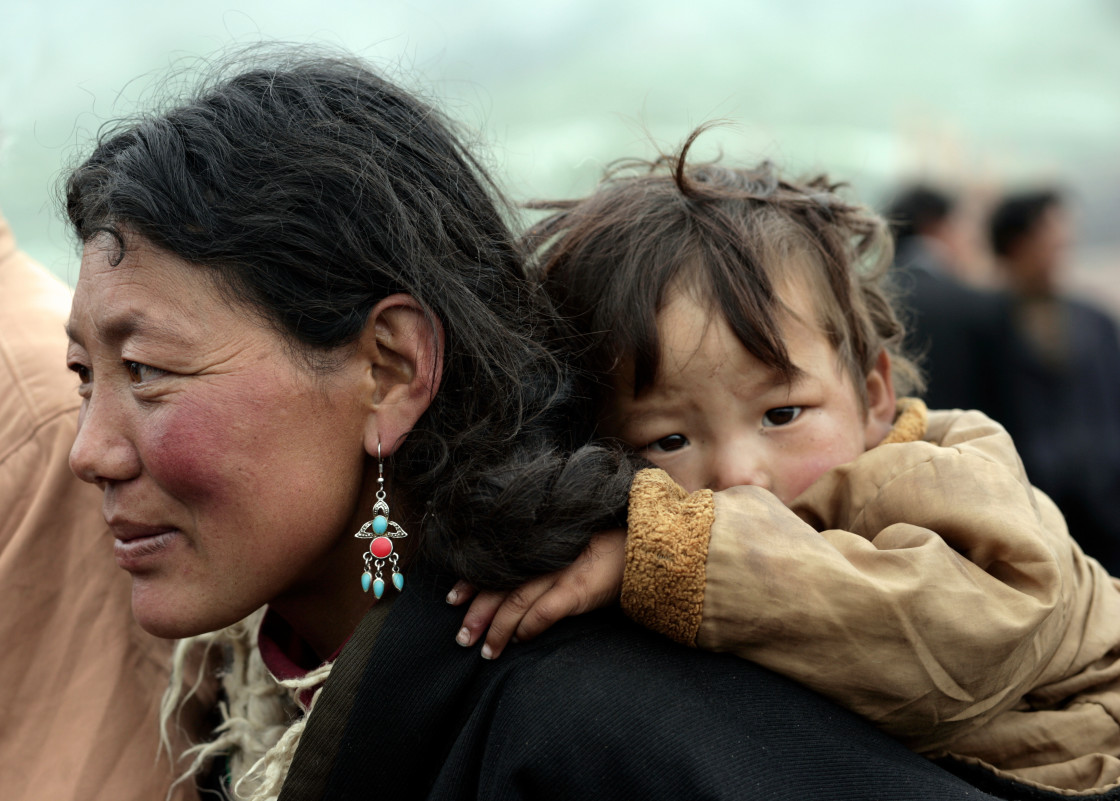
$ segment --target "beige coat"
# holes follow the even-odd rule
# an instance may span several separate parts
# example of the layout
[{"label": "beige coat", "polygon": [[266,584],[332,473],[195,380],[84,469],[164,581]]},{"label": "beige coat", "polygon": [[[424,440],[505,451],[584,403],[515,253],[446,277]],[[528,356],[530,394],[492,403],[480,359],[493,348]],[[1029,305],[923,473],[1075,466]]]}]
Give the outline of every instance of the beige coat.
[{"label": "beige coat", "polygon": [[1120,583],[1079,550],[1054,503],[1029,485],[1013,444],[1003,428],[978,412],[927,412],[919,401],[904,401],[894,429],[883,444],[823,476],[787,508],[768,492],[754,486],[687,494],[659,470],[642,471],[632,490],[623,606],[634,619],[683,643],[710,650],[729,651],[787,675],[843,704],[929,756],[956,756],[997,768],[1017,779],[1066,791],[1101,789],[1120,783]]},{"label": "beige coat", "polygon": [[[101,515],[101,492],[73,477],[66,460],[74,437],[79,403],[76,378],[65,369],[66,337],[63,330],[70,304],[68,289],[18,250],[5,221],[0,216],[0,600],[0,648],[0,795],[7,801],[163,801],[172,779],[166,760],[157,760],[159,700],[167,680],[170,644],[143,633],[130,616],[130,579],[113,561],[111,536]],[[198,798],[193,789],[184,788],[176,799]]]}]

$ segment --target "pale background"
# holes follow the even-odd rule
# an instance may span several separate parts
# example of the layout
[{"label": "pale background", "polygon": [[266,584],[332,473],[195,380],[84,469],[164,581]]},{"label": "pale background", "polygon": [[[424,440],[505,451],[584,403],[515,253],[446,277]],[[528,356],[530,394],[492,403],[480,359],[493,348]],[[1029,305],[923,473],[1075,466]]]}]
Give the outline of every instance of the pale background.
[{"label": "pale background", "polygon": [[876,205],[902,180],[924,176],[965,192],[979,204],[1008,188],[1056,181],[1075,198],[1079,236],[1070,283],[1120,307],[1120,0],[644,0],[490,0],[377,0],[338,2],[203,0],[141,4],[119,0],[0,0],[0,206],[26,250],[70,281],[78,261],[56,203],[58,176],[87,150],[97,126],[158,89],[158,79],[171,66],[261,40],[323,43],[363,55],[409,86],[428,94],[464,123],[514,199],[584,193],[612,158],[651,154],[651,141],[672,148],[699,122],[719,118],[735,123],[704,140],[733,161],[775,160],[794,174],[824,169]]}]

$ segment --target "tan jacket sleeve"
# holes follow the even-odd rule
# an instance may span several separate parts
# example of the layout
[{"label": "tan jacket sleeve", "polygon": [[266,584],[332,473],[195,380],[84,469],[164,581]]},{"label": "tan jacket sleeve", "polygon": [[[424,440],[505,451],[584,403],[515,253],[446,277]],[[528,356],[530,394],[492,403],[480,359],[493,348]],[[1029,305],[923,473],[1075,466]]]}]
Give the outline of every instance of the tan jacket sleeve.
[{"label": "tan jacket sleeve", "polygon": [[[652,511],[642,505],[653,497],[650,486],[672,483],[660,470],[641,475],[632,493],[630,558],[623,590],[623,607],[641,623],[707,650],[729,651],[787,675],[831,697],[921,750],[932,750],[1016,703],[1045,671],[1059,646],[1068,615],[1064,582],[1072,580],[1071,541],[1065,531],[1049,531],[1006,433],[982,415],[966,416],[944,432],[940,446],[926,441],[884,445],[825,475],[788,509],[763,488],[745,487],[681,498]],[[693,571],[706,579],[698,613],[696,607]],[[700,549],[683,556],[658,541],[681,541],[681,547]],[[713,521],[707,537],[695,531],[709,515]]]}]

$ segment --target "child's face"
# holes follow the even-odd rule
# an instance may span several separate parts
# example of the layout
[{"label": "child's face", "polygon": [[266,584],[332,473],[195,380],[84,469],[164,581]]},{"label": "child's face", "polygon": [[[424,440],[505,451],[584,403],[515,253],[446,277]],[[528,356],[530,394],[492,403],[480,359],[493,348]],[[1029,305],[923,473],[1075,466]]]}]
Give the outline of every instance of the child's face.
[{"label": "child's face", "polygon": [[[688,491],[757,484],[788,504],[830,468],[851,461],[884,438],[893,423],[895,398],[891,382],[889,358],[884,350],[867,380],[868,406],[863,409],[855,385],[821,330],[788,317],[781,328],[790,359],[802,373],[792,384],[785,383],[744,348],[720,314],[710,318],[708,311],[685,294],[676,291],[657,318],[662,354],[655,383],[636,400],[631,386],[616,377],[614,396],[604,420],[608,433],[621,438],[667,472]],[[807,291],[788,290],[782,298],[801,320],[814,320]]]}]

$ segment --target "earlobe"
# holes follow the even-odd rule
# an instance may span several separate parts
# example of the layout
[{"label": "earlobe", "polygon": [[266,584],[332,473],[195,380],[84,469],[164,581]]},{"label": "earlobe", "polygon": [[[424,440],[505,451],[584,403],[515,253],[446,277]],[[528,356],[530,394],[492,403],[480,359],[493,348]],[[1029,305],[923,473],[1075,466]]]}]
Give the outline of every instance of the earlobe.
[{"label": "earlobe", "polygon": [[865,448],[870,449],[879,444],[886,436],[893,426],[896,410],[896,399],[891,370],[891,361],[887,350],[882,349],[866,379],[867,412],[865,430]]},{"label": "earlobe", "polygon": [[392,454],[428,408],[438,390],[442,374],[444,340],[441,322],[410,295],[398,293],[383,299],[371,310],[360,339],[360,355],[368,365],[370,380],[369,412],[364,435],[364,447],[371,456],[377,454],[379,445],[383,456]]}]

